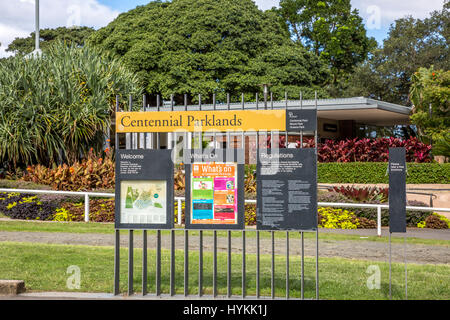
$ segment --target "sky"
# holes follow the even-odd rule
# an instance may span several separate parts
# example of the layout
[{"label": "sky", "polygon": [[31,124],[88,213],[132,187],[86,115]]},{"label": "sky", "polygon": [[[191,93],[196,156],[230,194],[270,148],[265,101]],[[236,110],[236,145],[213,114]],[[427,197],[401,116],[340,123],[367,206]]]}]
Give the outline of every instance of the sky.
[{"label": "sky", "polygon": [[[40,0],[40,28],[54,28],[64,26],[89,26],[97,29],[105,26],[116,18],[119,14],[149,2],[149,0]],[[445,0],[351,0],[352,7],[358,9],[360,15],[363,19],[369,36],[373,37],[380,43],[386,38],[390,24],[399,18],[410,15],[416,18],[423,18],[428,16],[430,12],[441,9]],[[26,37],[34,30],[35,20],[35,0],[0,0],[0,58],[11,54],[4,50],[17,37]],[[262,11],[278,6],[279,0],[253,0]]]}]

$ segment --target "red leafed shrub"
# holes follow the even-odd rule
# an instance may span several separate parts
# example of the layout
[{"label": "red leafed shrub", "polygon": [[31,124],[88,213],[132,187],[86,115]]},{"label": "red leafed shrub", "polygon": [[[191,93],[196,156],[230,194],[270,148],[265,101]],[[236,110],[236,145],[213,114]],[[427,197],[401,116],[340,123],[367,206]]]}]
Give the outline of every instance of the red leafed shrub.
[{"label": "red leafed shrub", "polygon": [[83,190],[110,189],[114,188],[115,163],[113,157],[113,152],[108,148],[101,154],[94,154],[92,147],[86,158],[79,162],[75,162],[70,166],[66,164],[61,165],[55,168],[48,168],[40,164],[31,166],[27,168],[22,180],[41,184],[50,185],[53,189],[58,190],[78,191]]},{"label": "red leafed shrub", "polygon": [[[360,138],[349,139],[337,141],[333,140],[327,140],[323,143],[319,144],[318,149],[318,162],[387,162],[389,158],[388,151],[390,147],[405,147],[406,151],[406,162],[416,162],[420,163],[427,162],[431,162],[431,146],[421,142],[416,138],[411,138],[406,140],[390,137],[392,138],[380,138],[376,139]],[[303,147],[314,147],[314,138],[303,138]],[[300,141],[297,141],[297,147],[300,147]]]},{"label": "red leafed shrub", "polygon": [[389,188],[365,187],[360,188],[353,186],[345,186],[347,187],[342,186],[338,187],[337,185],[327,190],[331,192],[336,192],[342,194],[349,199],[359,202],[365,202],[369,203],[375,201],[379,201],[383,203],[388,201],[388,196]]}]

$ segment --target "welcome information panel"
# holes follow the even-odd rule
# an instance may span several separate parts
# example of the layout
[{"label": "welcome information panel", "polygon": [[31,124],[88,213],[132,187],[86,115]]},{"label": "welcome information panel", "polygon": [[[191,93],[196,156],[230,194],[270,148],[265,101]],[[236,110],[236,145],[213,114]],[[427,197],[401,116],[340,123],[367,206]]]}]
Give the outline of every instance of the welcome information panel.
[{"label": "welcome information panel", "polygon": [[171,158],[171,150],[116,150],[116,169],[115,173],[116,177],[115,198],[115,228],[134,229],[138,228],[147,229],[169,229],[173,227],[173,204],[174,206],[173,197],[173,162]]}]

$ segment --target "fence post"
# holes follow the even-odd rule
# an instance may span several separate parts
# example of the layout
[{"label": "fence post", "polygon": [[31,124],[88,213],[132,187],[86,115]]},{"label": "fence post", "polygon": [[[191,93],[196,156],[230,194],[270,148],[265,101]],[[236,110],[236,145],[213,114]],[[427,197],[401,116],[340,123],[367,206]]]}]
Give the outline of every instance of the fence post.
[{"label": "fence post", "polygon": [[89,209],[90,211],[89,202],[89,194],[87,193],[85,193],[85,222],[89,222]]},{"label": "fence post", "polygon": [[381,236],[381,206],[377,206],[377,234],[380,238]]}]

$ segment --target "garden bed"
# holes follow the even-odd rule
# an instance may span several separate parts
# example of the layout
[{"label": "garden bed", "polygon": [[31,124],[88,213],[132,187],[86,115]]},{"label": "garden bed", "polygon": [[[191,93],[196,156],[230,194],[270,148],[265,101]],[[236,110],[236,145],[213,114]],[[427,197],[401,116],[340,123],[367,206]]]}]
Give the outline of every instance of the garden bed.
[{"label": "garden bed", "polygon": [[[383,189],[373,188],[352,188],[348,187],[329,191],[318,191],[318,202],[331,202],[350,203],[348,208],[319,207],[319,227],[335,229],[352,229],[363,228],[372,229],[377,227],[377,210],[373,208],[352,208],[351,203],[366,203],[379,204],[386,201],[387,197]],[[13,219],[55,221],[84,221],[84,198],[75,196],[22,194],[17,192],[1,192],[0,197],[0,214]],[[444,217],[430,211],[415,211],[407,210],[407,227],[446,229],[450,227],[450,221]],[[115,202],[113,198],[108,199],[90,199],[90,221],[97,222],[114,222]],[[250,226],[256,225],[256,204],[245,204],[245,225]],[[383,209],[381,217],[382,226],[389,226],[389,215],[387,209]],[[178,206],[175,200],[174,207],[174,223],[178,225]],[[427,207],[425,203],[410,200],[407,205]],[[183,200],[182,205],[181,224],[184,224],[185,203]],[[177,195],[182,196],[181,191]]]}]

